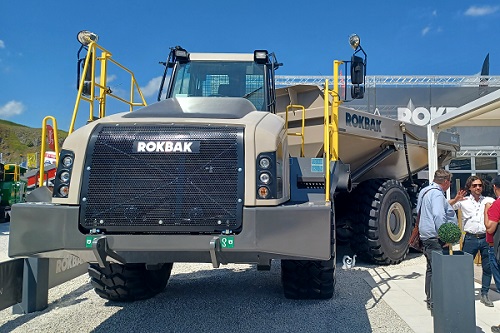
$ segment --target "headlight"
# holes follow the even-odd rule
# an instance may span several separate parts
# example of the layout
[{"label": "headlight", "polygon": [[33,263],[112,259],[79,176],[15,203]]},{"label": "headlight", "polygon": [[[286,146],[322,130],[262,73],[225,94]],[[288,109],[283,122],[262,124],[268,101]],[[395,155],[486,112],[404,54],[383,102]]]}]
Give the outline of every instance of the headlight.
[{"label": "headlight", "polygon": [[[280,154],[280,148],[275,152],[266,152],[258,154],[256,161],[256,199],[278,199],[283,197],[283,193],[282,186],[283,186],[282,179],[283,168],[281,158],[282,160],[282,154]],[[280,156],[279,160],[277,157],[278,153]]]},{"label": "headlight", "polygon": [[70,175],[68,171],[63,171],[60,175],[60,180],[63,182],[68,182],[70,177]]},{"label": "headlight", "polygon": [[271,178],[269,174],[267,173],[264,173],[260,174],[259,178],[261,182],[265,184],[269,184],[271,180]]},{"label": "headlight", "polygon": [[62,161],[63,166],[67,168],[68,167],[70,167],[73,163],[73,158],[70,156],[65,156]]},{"label": "headlight", "polygon": [[74,152],[67,150],[62,150],[60,154],[60,161],[57,169],[56,176],[54,180],[54,188],[53,197],[66,198],[69,194],[69,190],[74,161]]},{"label": "headlight", "polygon": [[270,162],[269,158],[265,157],[264,157],[260,159],[259,163],[260,167],[264,169],[268,169],[270,165],[271,162]]}]

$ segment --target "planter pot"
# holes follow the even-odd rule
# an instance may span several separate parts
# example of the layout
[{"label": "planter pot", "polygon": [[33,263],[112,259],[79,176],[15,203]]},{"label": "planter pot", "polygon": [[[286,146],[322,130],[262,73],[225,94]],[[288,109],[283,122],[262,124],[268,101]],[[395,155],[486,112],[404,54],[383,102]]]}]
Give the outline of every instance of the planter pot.
[{"label": "planter pot", "polygon": [[474,282],[473,269],[473,259],[472,255],[459,251],[454,251],[453,255],[449,255],[448,250],[441,252],[436,251],[432,253],[432,296],[434,304],[433,313],[435,333],[464,332],[476,332],[475,307]]}]

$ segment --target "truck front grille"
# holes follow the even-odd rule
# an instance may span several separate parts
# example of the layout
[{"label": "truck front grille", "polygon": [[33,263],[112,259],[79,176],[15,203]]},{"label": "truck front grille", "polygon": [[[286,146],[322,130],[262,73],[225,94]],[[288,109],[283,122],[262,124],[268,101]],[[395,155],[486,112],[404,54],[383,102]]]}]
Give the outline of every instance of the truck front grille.
[{"label": "truck front grille", "polygon": [[96,127],[90,140],[87,151],[81,195],[81,215],[80,224],[85,229],[99,229],[109,233],[137,232],[142,233],[216,233],[226,230],[238,231],[241,227],[244,190],[243,128],[224,126],[166,126],[153,124],[141,126],[126,125],[120,126],[101,125]]}]

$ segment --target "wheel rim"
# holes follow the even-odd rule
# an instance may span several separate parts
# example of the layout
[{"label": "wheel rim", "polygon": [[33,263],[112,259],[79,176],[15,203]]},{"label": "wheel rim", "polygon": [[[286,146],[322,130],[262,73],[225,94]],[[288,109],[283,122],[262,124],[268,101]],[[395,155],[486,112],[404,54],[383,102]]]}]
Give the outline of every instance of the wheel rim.
[{"label": "wheel rim", "polygon": [[395,202],[389,207],[386,219],[386,228],[389,238],[394,242],[399,242],[402,240],[406,230],[406,215],[403,206],[399,202]]}]

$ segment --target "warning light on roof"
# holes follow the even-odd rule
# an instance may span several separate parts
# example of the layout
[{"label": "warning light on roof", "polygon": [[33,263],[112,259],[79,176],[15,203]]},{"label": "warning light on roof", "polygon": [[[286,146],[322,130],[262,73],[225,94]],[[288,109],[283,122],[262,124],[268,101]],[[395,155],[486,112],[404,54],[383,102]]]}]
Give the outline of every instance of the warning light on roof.
[{"label": "warning light on roof", "polygon": [[92,32],[85,30],[83,30],[79,32],[77,36],[78,41],[83,45],[86,46],[93,42],[97,42],[98,40],[98,35]]},{"label": "warning light on roof", "polygon": [[354,50],[356,50],[360,44],[360,37],[356,34],[351,34],[349,37],[349,43]]}]

